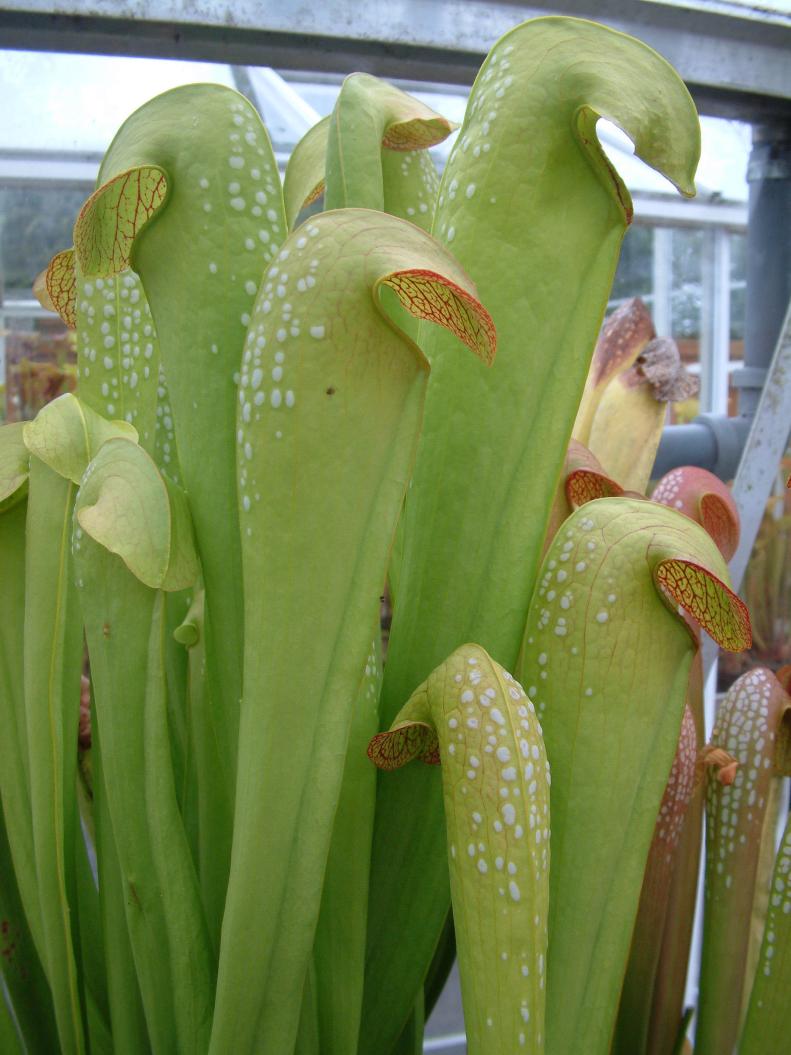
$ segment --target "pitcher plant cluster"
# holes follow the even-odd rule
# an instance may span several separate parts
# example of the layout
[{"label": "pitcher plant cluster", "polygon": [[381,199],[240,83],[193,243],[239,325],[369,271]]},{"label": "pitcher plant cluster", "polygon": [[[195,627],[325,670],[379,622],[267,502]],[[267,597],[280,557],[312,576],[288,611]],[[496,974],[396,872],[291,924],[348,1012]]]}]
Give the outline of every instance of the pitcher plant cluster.
[{"label": "pitcher plant cluster", "polygon": [[[760,669],[739,682],[703,747],[699,628],[735,652],[750,644],[749,618],[727,577],[739,525],[726,487],[698,470],[678,470],[644,498],[667,402],[690,389],[673,344],[655,337],[643,306],[630,303],[599,332],[623,236],[633,215],[629,194],[595,137],[600,116],[623,127],[641,157],[689,196],[699,152],[698,116],[683,83],[662,58],[636,40],[586,21],[551,17],[516,26],[487,55],[441,180],[429,152],[454,126],[404,92],[361,73],[346,79],[333,111],[297,145],[282,185],[265,127],[245,97],[218,85],[187,85],[150,100],[120,127],[74,228],[74,245],[55,256],[36,292],[77,331],[79,386],[28,421],[0,428],[0,586],[7,616],[0,627],[0,892],[3,1052],[386,1055],[421,1052],[424,1021],[458,955],[469,1051],[475,1055],[675,1053],[684,1041],[683,1001],[703,809],[708,812],[706,927],[696,1053],[779,1052],[789,1029],[789,834],[774,865],[771,833],[786,756],[787,683]],[[385,664],[378,608],[386,585],[394,608]]]}]

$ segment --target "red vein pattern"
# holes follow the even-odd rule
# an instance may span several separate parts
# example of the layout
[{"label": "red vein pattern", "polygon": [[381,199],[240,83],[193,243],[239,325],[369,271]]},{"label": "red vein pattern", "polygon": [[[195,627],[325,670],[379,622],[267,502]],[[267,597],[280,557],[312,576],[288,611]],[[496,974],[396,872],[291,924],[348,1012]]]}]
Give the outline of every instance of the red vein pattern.
[{"label": "red vein pattern", "polygon": [[393,288],[402,304],[412,315],[439,324],[452,332],[489,366],[493,362],[496,349],[496,331],[491,317],[481,303],[463,289],[437,273],[429,270],[412,270],[392,273],[382,281]]},{"label": "red vein pattern", "polygon": [[77,322],[76,315],[76,275],[74,253],[74,249],[68,249],[56,255],[50,262],[45,273],[45,283],[46,291],[54,308],[70,329],[76,329]]},{"label": "red vein pattern", "polygon": [[725,560],[730,560],[737,548],[740,529],[738,511],[729,488],[713,474],[701,468],[690,466],[684,466],[672,470],[660,479],[652,493],[651,500],[660,504],[677,509],[701,524],[717,545]]},{"label": "red vein pattern", "polygon": [[409,121],[403,121],[392,124],[385,132],[382,143],[385,148],[397,151],[411,151],[419,149],[426,149],[444,141],[455,126],[447,120],[438,118],[429,120],[417,118]]},{"label": "red vein pattern", "polygon": [[584,504],[595,499],[609,497],[619,497],[623,495],[624,489],[612,479],[601,473],[588,469],[581,468],[574,471],[568,475],[565,485],[566,496],[571,506],[575,509]]},{"label": "red vein pattern", "polygon": [[370,740],[367,753],[372,762],[381,770],[392,770],[398,768],[419,757],[428,764],[439,764],[439,748],[437,734],[430,726],[420,723],[408,723],[377,735]]},{"label": "red vein pattern", "polygon": [[738,547],[739,535],[739,527],[738,514],[732,499],[730,505],[718,495],[710,493],[704,493],[700,500],[700,517],[702,525],[715,542],[726,560],[730,560]]},{"label": "red vein pattern", "polygon": [[75,247],[82,271],[87,276],[109,276],[117,274],[130,266],[130,256],[135,237],[165,201],[167,190],[167,180],[164,172],[156,166],[141,166],[116,176],[94,192],[85,203],[77,219],[74,231]]},{"label": "red vein pattern", "polygon": [[658,585],[709,633],[721,647],[729,651],[738,652],[750,647],[752,638],[748,610],[743,601],[715,576],[706,569],[692,562],[679,559],[668,559],[660,562],[655,574]]}]

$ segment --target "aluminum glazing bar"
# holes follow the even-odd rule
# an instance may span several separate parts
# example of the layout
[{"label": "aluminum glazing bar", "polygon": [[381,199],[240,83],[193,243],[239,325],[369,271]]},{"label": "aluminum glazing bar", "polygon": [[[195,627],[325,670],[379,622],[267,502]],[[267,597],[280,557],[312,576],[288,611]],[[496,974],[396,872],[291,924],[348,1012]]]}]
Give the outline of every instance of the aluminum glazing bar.
[{"label": "aluminum glazing bar", "polygon": [[592,18],[640,37],[667,57],[691,86],[703,111],[755,118],[764,113],[787,113],[791,96],[791,18],[777,13],[758,18],[750,9],[692,0],[678,6],[635,0],[546,0],[539,5],[493,0],[368,0],[364,3],[335,0],[312,3],[305,0],[282,0],[274,5],[255,0],[25,0],[5,0],[0,7],[0,46],[10,48],[158,56],[342,73],[360,68],[383,76],[449,83],[470,83],[486,51],[503,32],[530,16],[560,13]]}]

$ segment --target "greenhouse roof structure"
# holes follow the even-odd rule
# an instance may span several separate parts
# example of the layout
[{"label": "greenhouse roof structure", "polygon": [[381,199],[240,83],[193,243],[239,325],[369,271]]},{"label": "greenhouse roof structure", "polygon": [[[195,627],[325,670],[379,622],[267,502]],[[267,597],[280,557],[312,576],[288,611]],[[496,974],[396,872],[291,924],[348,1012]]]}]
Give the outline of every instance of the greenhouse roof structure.
[{"label": "greenhouse roof structure", "polygon": [[[4,181],[86,183],[94,180],[99,160],[123,118],[149,98],[179,84],[206,80],[236,87],[248,95],[265,118],[281,168],[298,140],[318,119],[331,111],[342,80],[339,74],[312,75],[261,67],[143,58],[64,54],[49,55],[44,66],[40,53],[32,51],[0,51],[0,95],[15,102],[0,112],[0,176]],[[698,195],[694,208],[679,200],[670,184],[634,157],[630,141],[614,126],[602,121],[598,134],[636,199],[638,220],[648,208],[651,219],[688,217],[685,222],[696,222],[716,204],[718,221],[740,228],[746,221],[747,186],[745,177],[750,135],[748,125],[734,120],[703,117],[703,156],[698,173]],[[466,105],[467,87],[401,83],[449,119],[460,122]],[[454,135],[434,151],[442,165],[454,141]]]},{"label": "greenhouse roof structure", "polygon": [[765,115],[787,115],[791,96],[791,65],[786,61],[791,40],[791,6],[786,0],[752,3],[736,0],[568,0],[529,4],[492,0],[375,0],[352,5],[345,0],[325,0],[320,5],[291,0],[265,5],[256,0],[176,0],[5,0],[0,9],[0,41],[12,48],[183,58],[338,73],[361,69],[377,75],[453,84],[470,84],[486,51],[499,36],[524,18],[555,13],[588,17],[636,35],[668,58],[690,87],[702,112],[755,119]]}]

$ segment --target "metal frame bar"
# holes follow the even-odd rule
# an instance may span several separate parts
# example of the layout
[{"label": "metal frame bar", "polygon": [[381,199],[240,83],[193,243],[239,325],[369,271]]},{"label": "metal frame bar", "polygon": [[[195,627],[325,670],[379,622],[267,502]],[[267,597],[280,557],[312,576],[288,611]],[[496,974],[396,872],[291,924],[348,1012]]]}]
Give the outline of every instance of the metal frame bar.
[{"label": "metal frame bar", "polygon": [[704,243],[702,286],[700,355],[701,369],[700,409],[702,413],[727,415],[728,407],[728,378],[730,339],[730,248],[728,231],[718,226],[708,232]]},{"label": "metal frame bar", "polygon": [[770,114],[787,114],[791,105],[791,18],[778,13],[759,18],[747,8],[716,6],[688,0],[684,6],[633,0],[546,0],[539,5],[493,0],[371,0],[351,6],[347,0],[329,0],[311,5],[295,0],[263,5],[257,0],[63,0],[4,0],[0,12],[0,39],[7,48],[154,56],[345,73],[359,68],[385,77],[408,77],[421,81],[470,84],[488,48],[506,31],[526,18],[553,13],[592,18],[641,38],[669,59],[690,87],[702,111],[754,119]]},{"label": "metal frame bar", "polygon": [[652,298],[651,309],[654,327],[658,336],[665,337],[672,337],[672,247],[673,233],[671,228],[662,226],[654,227],[652,250]]},{"label": "metal frame bar", "polygon": [[[71,157],[61,153],[53,154],[7,150],[0,148],[0,183],[14,185],[37,186],[94,184],[102,155],[82,155]],[[730,231],[743,232],[747,229],[747,206],[740,204],[702,201],[675,200],[669,196],[665,199],[634,193],[635,225],[652,225],[668,227],[723,227]],[[276,158],[282,174],[288,159],[286,150],[276,150]],[[273,71],[266,71],[272,73],[292,95],[296,95],[285,80]],[[260,90],[259,78],[250,80],[258,100]],[[302,116],[313,109],[297,96],[303,107]],[[260,99],[260,104],[265,107],[265,101]],[[257,69],[256,74],[265,72]]]},{"label": "metal frame bar", "polygon": [[773,357],[745,445],[733,485],[732,493],[740,513],[741,529],[739,546],[730,563],[731,576],[735,589],[739,589],[777,473],[782,455],[786,447],[791,429],[791,303],[789,303]]},{"label": "metal frame bar", "polygon": [[434,1037],[425,1038],[423,1049],[424,1053],[442,1052],[451,1055],[461,1055],[461,1053],[466,1052],[466,1033],[456,1033]]}]

